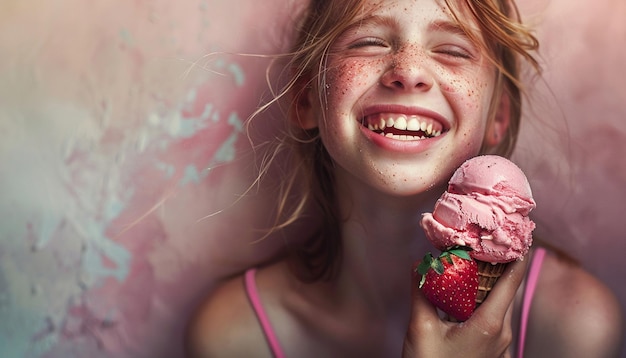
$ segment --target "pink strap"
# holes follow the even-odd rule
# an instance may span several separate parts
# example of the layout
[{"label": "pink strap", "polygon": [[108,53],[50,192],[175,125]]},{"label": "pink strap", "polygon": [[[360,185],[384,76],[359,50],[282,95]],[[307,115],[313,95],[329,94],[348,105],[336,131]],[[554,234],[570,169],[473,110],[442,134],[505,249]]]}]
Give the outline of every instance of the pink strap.
[{"label": "pink strap", "polygon": [[245,284],[246,292],[259,321],[262,329],[266,337],[269,347],[275,358],[284,358],[285,356],[265,311],[260,300],[255,279],[256,269],[253,268],[246,271],[245,276]]},{"label": "pink strap", "polygon": [[531,305],[542,264],[546,253],[546,250],[542,248],[537,248],[534,253],[530,266],[528,275],[526,280],[526,284],[523,299],[521,317],[521,322],[518,343],[518,358],[523,358],[526,335],[530,310]]}]

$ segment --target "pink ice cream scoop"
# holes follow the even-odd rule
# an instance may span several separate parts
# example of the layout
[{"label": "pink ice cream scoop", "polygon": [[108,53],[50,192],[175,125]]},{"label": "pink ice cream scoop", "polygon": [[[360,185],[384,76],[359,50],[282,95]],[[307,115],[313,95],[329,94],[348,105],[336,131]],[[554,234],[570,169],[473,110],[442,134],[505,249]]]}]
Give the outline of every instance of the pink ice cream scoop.
[{"label": "pink ice cream scoop", "polygon": [[531,189],[526,177],[520,168],[506,158],[492,155],[485,155],[472,158],[459,167],[450,180],[448,189],[438,200],[432,213],[423,214],[421,225],[433,245],[442,251],[456,245],[468,246],[472,248],[470,255],[477,260],[493,263],[505,263],[524,257],[532,243],[532,232],[535,227],[534,222],[528,218],[528,214],[536,205],[533,199]]}]

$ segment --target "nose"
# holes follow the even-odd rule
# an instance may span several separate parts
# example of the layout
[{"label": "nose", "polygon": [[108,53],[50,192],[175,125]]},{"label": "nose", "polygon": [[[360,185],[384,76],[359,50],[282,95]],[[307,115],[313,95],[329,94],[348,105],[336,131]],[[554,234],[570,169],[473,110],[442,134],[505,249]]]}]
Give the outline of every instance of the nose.
[{"label": "nose", "polygon": [[386,71],[381,78],[382,85],[395,90],[414,91],[427,91],[433,86],[433,80],[432,73],[428,70],[425,58],[417,51],[414,53],[409,53],[406,51],[401,51],[395,55]]}]

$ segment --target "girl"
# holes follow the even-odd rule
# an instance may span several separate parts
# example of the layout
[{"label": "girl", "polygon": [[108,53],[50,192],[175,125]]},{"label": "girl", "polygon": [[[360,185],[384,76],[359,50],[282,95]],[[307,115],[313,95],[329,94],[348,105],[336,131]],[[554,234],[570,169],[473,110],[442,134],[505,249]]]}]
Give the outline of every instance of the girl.
[{"label": "girl", "polygon": [[[453,171],[468,158],[484,152],[510,156],[518,132],[521,110],[520,59],[538,67],[531,53],[538,47],[535,38],[519,23],[516,6],[506,0],[313,0],[304,15],[288,68],[294,76],[283,94],[290,95],[291,141],[301,155],[293,166],[298,170],[284,188],[303,186],[305,194],[292,212],[278,215],[288,223],[297,220],[312,206],[321,221],[296,251],[268,266],[252,269],[220,286],[200,309],[189,331],[189,352],[192,357],[477,357],[616,357],[619,353],[622,328],[620,307],[610,290],[579,267],[539,248],[528,259],[511,264],[484,304],[465,323],[446,322],[416,288],[412,267],[431,247],[419,225],[421,213],[431,211]],[[531,276],[525,280],[528,265],[533,267]],[[294,197],[287,189],[282,199]]]}]

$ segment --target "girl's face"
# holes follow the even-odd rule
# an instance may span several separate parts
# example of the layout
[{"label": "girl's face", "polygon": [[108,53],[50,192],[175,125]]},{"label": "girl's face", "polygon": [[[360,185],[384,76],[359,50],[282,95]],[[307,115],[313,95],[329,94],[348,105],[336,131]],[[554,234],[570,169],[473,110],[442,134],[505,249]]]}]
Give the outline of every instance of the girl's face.
[{"label": "girl's face", "polygon": [[322,99],[309,93],[310,106],[303,110],[310,123],[319,127],[322,140],[329,153],[340,169],[337,174],[339,180],[358,178],[374,189],[394,195],[409,195],[418,194],[434,186],[442,185],[462,162],[478,153],[485,136],[498,129],[487,128],[489,107],[494,91],[495,69],[481,52],[480,47],[470,41],[457,25],[441,0],[366,0],[366,8],[374,9],[371,14],[345,31],[333,44],[327,59]]}]

